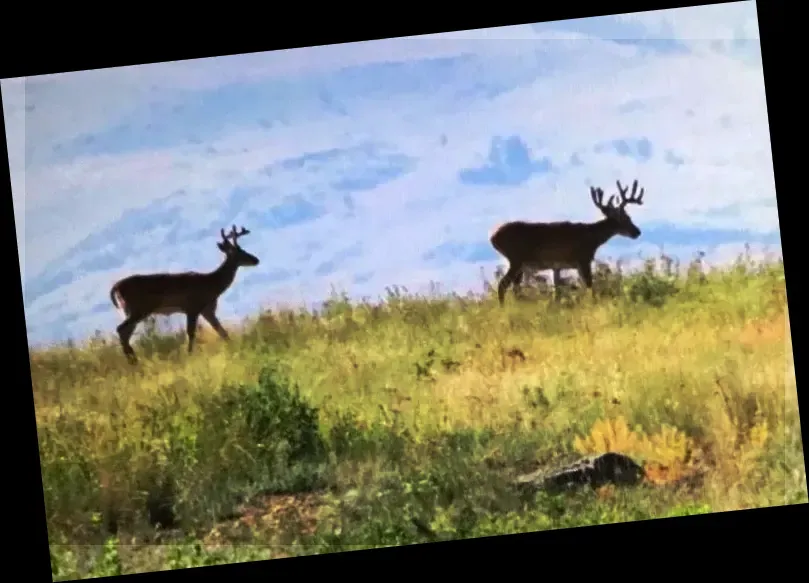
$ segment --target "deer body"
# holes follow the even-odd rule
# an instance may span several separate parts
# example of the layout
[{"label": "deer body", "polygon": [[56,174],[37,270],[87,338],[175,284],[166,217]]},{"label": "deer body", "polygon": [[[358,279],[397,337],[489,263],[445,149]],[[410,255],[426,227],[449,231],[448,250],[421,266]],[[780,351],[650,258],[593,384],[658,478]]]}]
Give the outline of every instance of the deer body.
[{"label": "deer body", "polygon": [[538,222],[516,221],[504,223],[492,231],[489,240],[494,249],[508,261],[509,268],[498,285],[498,301],[503,306],[506,291],[512,284],[518,293],[525,270],[538,271],[553,270],[554,287],[561,283],[561,269],[576,269],[587,287],[592,291],[592,263],[599,248],[614,236],[620,235],[635,239],[642,233],[624,210],[625,205],[632,203],[642,205],[643,189],[636,198],[637,182],[635,180],[630,198],[625,197],[627,188],[617,183],[621,200],[618,205],[612,205],[616,196],[612,195],[606,204],[602,203],[603,189],[590,187],[593,204],[606,216],[602,220],[591,223],[563,221],[555,222]]},{"label": "deer body", "polygon": [[249,233],[244,227],[238,234],[234,226],[229,236],[221,229],[222,241],[218,243],[219,249],[227,256],[218,268],[208,273],[193,272],[138,274],[121,279],[113,285],[110,291],[110,298],[114,306],[121,311],[125,319],[117,328],[123,352],[132,363],[137,361],[129,341],[138,324],[151,315],[169,315],[183,313],[187,319],[188,351],[192,353],[198,319],[200,315],[211,325],[223,340],[228,340],[228,335],[216,316],[218,299],[233,283],[238,268],[242,266],[254,266],[259,264],[259,259],[245,251],[236,242],[239,237]]},{"label": "deer body", "polygon": [[[209,294],[217,290],[216,297],[222,294],[232,283],[235,277],[236,266],[229,266],[227,258],[217,270],[207,273],[192,272],[147,274],[129,276],[117,282],[111,290],[112,303],[128,317],[133,309],[145,310],[154,315],[169,315],[186,312],[196,306],[201,309],[210,301]],[[136,297],[132,308],[126,298]]]}]

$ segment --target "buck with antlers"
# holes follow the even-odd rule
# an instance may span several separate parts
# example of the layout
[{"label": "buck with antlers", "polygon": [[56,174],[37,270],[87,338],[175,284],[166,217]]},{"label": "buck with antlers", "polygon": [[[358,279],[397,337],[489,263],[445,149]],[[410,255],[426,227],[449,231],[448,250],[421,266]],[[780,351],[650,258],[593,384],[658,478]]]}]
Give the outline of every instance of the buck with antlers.
[{"label": "buck with antlers", "polygon": [[490,235],[490,242],[497,252],[508,261],[509,268],[498,284],[498,301],[503,306],[505,294],[509,286],[513,284],[515,293],[519,292],[525,269],[536,271],[553,270],[554,287],[561,282],[561,269],[576,269],[587,287],[593,293],[592,263],[597,250],[616,234],[637,240],[641,232],[624,209],[629,204],[643,205],[644,188],[637,193],[638,182],[634,180],[630,196],[626,196],[628,187],[622,187],[620,181],[616,182],[621,202],[615,203],[615,194],[610,197],[605,205],[603,201],[604,191],[600,188],[590,187],[592,201],[605,217],[601,221],[590,223],[562,221],[546,223],[519,221],[508,222],[497,227]]},{"label": "buck with antlers", "polygon": [[137,274],[121,279],[111,287],[110,296],[113,305],[123,313],[125,320],[116,328],[124,354],[134,364],[137,360],[129,341],[138,324],[151,315],[167,315],[184,313],[187,319],[188,353],[192,352],[199,315],[210,324],[223,340],[228,340],[228,335],[216,316],[218,298],[233,284],[238,267],[259,265],[259,259],[241,248],[237,240],[250,232],[243,227],[238,233],[234,224],[230,233],[226,235],[224,229],[220,229],[222,241],[217,243],[218,248],[226,255],[219,268],[207,273],[194,272]]}]

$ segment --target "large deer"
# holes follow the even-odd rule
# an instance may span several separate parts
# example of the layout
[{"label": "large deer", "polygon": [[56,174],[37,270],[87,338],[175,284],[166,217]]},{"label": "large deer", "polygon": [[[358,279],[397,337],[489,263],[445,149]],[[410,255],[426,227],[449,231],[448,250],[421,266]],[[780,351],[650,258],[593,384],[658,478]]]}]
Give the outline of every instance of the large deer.
[{"label": "large deer", "polygon": [[553,270],[554,287],[561,284],[561,269],[576,269],[587,287],[593,293],[592,263],[597,250],[616,234],[637,240],[641,232],[624,209],[629,204],[643,205],[644,188],[636,196],[638,183],[634,180],[630,197],[626,197],[627,187],[622,187],[620,181],[616,182],[621,202],[615,203],[615,194],[610,197],[605,205],[603,202],[604,191],[600,188],[590,187],[592,201],[605,217],[601,221],[590,223],[562,221],[546,223],[519,221],[507,222],[494,229],[490,236],[490,243],[508,262],[509,268],[498,284],[498,301],[503,306],[505,294],[509,286],[513,284],[515,293],[519,292],[525,269],[536,271]]},{"label": "large deer", "polygon": [[132,364],[138,362],[129,341],[138,324],[151,315],[168,315],[182,313],[187,317],[188,353],[192,352],[199,315],[210,324],[223,340],[229,340],[228,335],[216,316],[218,298],[233,284],[238,267],[259,265],[259,259],[241,248],[237,240],[250,232],[243,227],[238,233],[234,224],[230,233],[226,235],[224,229],[220,229],[222,240],[216,244],[226,256],[217,269],[206,273],[193,272],[138,274],[121,279],[111,287],[110,296],[113,305],[123,313],[125,320],[116,328],[123,351]]}]

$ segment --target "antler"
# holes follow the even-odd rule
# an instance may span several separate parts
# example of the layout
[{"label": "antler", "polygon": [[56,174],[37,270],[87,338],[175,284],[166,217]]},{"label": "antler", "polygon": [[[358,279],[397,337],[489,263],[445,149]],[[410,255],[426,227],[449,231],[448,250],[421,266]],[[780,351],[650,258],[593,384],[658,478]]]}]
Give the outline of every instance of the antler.
[{"label": "antler", "polygon": [[229,243],[228,239],[231,239],[233,244],[237,244],[237,239],[251,232],[242,226],[240,231],[237,232],[235,225],[232,225],[232,228],[229,234],[226,235],[224,229],[220,229],[220,231],[222,238],[225,243]]},{"label": "antler", "polygon": [[602,210],[606,209],[605,208],[613,206],[613,202],[615,198],[615,195],[611,195],[606,204],[603,203],[603,198],[604,194],[603,189],[590,186],[591,193],[591,197],[596,207]]},{"label": "antler", "polygon": [[238,233],[236,230],[236,226],[232,224],[232,229],[230,235],[234,242],[235,243],[237,239],[245,235],[251,233],[243,225]]},{"label": "antler", "polygon": [[638,184],[637,178],[632,183],[632,190],[628,199],[626,195],[628,187],[622,187],[620,181],[616,181],[619,192],[622,201],[619,203],[618,208],[622,208],[629,204],[633,204],[642,205],[643,203],[642,199],[644,194],[644,188],[641,188],[640,193],[636,195]]}]

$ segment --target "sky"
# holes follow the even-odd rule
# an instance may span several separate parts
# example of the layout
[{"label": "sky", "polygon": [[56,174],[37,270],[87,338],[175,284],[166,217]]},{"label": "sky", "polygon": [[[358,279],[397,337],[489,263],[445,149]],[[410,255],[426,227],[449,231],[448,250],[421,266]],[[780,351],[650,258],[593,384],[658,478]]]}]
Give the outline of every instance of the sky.
[{"label": "sky", "polygon": [[418,293],[438,281],[441,291],[481,290],[481,274],[504,264],[488,243],[489,230],[511,219],[595,221],[602,217],[589,198],[589,185],[601,186],[609,195],[636,178],[645,189],[644,204],[629,211],[644,233],[636,242],[615,237],[596,256],[612,260],[666,252],[687,260],[701,250],[713,261],[733,260],[747,243],[755,254],[781,251],[755,2],[746,2],[581,19],[4,80],[1,85],[29,344],[82,339],[97,330],[110,333],[121,319],[108,299],[113,281],[131,273],[214,269],[224,258],[216,247],[220,228],[235,224],[252,230],[240,243],[262,260],[259,267],[241,270],[219,304],[222,319],[237,319],[277,305],[294,306],[326,299],[333,289],[374,299],[396,284]]}]

